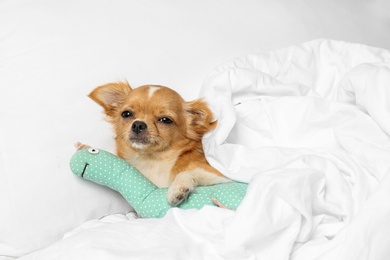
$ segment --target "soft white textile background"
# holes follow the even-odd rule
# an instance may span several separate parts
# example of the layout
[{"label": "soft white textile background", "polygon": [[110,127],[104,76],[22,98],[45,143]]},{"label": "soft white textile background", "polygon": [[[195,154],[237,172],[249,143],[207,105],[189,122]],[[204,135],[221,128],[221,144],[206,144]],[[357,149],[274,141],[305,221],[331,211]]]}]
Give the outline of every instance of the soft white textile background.
[{"label": "soft white textile background", "polygon": [[[390,52],[357,44],[320,40],[271,52],[238,58],[215,69],[206,80],[201,93],[214,108],[215,114],[220,121],[216,129],[204,139],[204,146],[209,162],[231,178],[240,181],[251,181],[249,194],[256,192],[256,196],[249,195],[237,212],[238,221],[225,229],[227,239],[232,231],[230,248],[238,244],[248,248],[259,258],[268,254],[278,259],[285,259],[291,255],[291,259],[387,259],[390,255],[390,225],[385,223],[390,215],[390,202],[385,200],[390,188],[388,180],[390,172],[390,133],[389,129],[390,107]],[[265,249],[255,242],[267,240]],[[284,245],[292,247],[284,250],[279,249]]]},{"label": "soft white textile background", "polygon": [[[390,111],[384,111],[381,102],[370,104],[370,113],[362,101],[372,96],[371,92],[384,93],[389,100],[390,52],[360,45],[331,41],[314,41],[273,52],[239,58],[219,67],[207,78],[202,93],[213,103],[217,116],[222,122],[214,132],[205,139],[205,149],[212,162],[234,179],[250,181],[248,193],[236,212],[208,206],[198,210],[184,210],[173,209],[162,219],[136,219],[133,214],[112,216],[88,222],[68,234],[58,243],[23,258],[24,260],[39,259],[132,259],[298,259],[339,259],[348,260],[387,259],[390,254],[390,226],[388,222],[390,215],[390,134],[380,127],[380,122],[386,124]],[[319,78],[329,79],[328,83],[306,85],[302,82],[318,82]],[[377,74],[372,71],[377,70],[384,80],[377,81]],[[377,119],[372,118],[370,114],[378,114]],[[329,95],[321,95],[319,89]],[[285,80],[293,76],[293,81]],[[272,57],[273,63],[266,57]],[[352,91],[350,82],[354,82]]]},{"label": "soft white textile background", "polygon": [[0,0],[0,210],[0,258],[20,256],[57,241],[63,234],[87,220],[99,218],[107,214],[127,212],[130,208],[124,200],[114,192],[74,178],[69,172],[68,161],[73,151],[72,142],[79,140],[113,151],[112,135],[108,124],[101,120],[101,109],[85,96],[91,89],[106,82],[126,79],[134,86],[150,83],[167,85],[177,90],[187,99],[196,98],[204,78],[213,67],[232,57],[248,53],[271,50],[317,38],[329,38],[362,43],[390,49],[389,3],[385,0],[377,1],[321,1],[285,0],[265,1],[205,0],[195,1],[183,0],[146,1],[102,0],[71,1],[47,0]]}]

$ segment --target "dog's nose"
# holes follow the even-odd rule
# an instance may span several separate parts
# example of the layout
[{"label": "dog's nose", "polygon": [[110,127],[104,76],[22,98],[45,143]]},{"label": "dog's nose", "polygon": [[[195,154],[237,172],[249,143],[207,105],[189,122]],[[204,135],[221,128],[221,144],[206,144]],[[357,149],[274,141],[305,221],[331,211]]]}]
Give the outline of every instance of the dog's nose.
[{"label": "dog's nose", "polygon": [[138,134],[147,129],[147,125],[143,122],[141,121],[137,121],[132,124],[132,131],[137,134]]}]

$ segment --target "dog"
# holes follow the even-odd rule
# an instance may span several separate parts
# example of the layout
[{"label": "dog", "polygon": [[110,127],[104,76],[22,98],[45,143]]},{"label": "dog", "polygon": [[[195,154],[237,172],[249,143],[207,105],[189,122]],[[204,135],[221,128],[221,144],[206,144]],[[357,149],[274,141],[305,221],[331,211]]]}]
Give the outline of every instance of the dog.
[{"label": "dog", "polygon": [[167,198],[168,203],[173,206],[179,205],[198,186],[204,186],[230,182],[230,180],[224,176],[207,162],[202,145],[202,136],[216,127],[217,121],[212,122],[213,114],[205,102],[201,98],[187,103],[176,91],[167,87],[156,85],[146,85],[132,89],[128,83],[122,82],[116,82],[97,87],[88,96],[103,108],[108,122],[112,124],[114,129],[117,155],[138,169],[141,173],[158,187],[168,187]]}]

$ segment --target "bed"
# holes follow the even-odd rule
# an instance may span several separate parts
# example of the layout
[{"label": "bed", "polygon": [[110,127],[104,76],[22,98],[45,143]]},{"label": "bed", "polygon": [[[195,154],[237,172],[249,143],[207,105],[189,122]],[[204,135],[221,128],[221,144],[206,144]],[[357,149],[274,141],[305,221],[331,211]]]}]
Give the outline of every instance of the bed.
[{"label": "bed", "polygon": [[[319,259],[390,259],[390,52],[390,4],[385,0],[370,1],[236,0],[91,1],[1,0],[0,8],[0,259]],[[187,100],[203,97],[210,105],[218,122],[217,128],[205,136],[203,143],[208,161],[232,180],[249,183],[247,194],[236,211],[209,206],[198,209],[183,210],[173,207],[163,218],[139,218],[130,205],[115,191],[78,178],[69,171],[69,160],[74,152],[73,142],[79,141],[114,152],[113,134],[99,107],[85,96],[95,87],[109,82],[126,80],[134,87],[148,83],[165,85],[175,89]]]}]

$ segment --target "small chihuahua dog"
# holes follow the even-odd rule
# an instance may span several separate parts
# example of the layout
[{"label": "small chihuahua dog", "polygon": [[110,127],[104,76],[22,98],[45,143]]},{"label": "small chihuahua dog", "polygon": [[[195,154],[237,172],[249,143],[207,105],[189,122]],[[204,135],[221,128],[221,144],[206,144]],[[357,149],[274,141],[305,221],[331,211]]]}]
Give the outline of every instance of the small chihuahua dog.
[{"label": "small chihuahua dog", "polygon": [[191,102],[185,102],[179,94],[170,88],[156,85],[147,85],[132,89],[128,83],[110,83],[96,88],[88,96],[103,107],[108,120],[113,126],[116,135],[115,139],[117,155],[137,168],[142,174],[159,187],[168,187],[167,202],[173,206],[180,204],[197,186],[203,186],[229,182],[219,171],[209,165],[205,157],[202,145],[202,136],[216,126],[216,122],[212,122],[212,113],[203,100],[195,100]]}]

